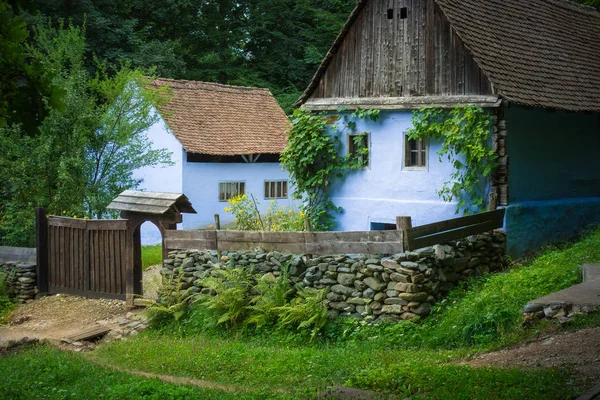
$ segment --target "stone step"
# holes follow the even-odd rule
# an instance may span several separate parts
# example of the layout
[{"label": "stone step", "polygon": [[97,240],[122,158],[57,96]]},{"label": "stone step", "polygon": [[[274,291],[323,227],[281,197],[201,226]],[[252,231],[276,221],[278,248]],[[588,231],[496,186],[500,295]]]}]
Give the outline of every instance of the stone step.
[{"label": "stone step", "polygon": [[582,266],[582,270],[583,282],[589,282],[595,280],[600,279],[600,263],[595,263],[593,264],[585,264]]}]

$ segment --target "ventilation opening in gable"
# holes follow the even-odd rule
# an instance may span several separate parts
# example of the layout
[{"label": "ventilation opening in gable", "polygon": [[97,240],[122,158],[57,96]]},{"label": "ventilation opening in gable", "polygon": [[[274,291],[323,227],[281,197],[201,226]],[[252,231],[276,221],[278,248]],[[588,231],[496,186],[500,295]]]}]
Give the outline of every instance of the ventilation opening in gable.
[{"label": "ventilation opening in gable", "polygon": [[394,10],[392,9],[388,9],[387,12],[387,19],[393,19],[394,14]]},{"label": "ventilation opening in gable", "polygon": [[400,18],[402,19],[406,19],[407,17],[407,7],[402,7],[400,10]]}]

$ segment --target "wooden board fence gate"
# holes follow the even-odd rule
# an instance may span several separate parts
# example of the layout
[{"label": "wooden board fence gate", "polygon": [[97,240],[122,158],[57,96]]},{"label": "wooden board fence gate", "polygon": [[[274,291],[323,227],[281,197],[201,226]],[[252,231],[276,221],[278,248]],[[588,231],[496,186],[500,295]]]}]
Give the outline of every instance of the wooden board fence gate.
[{"label": "wooden board fence gate", "polygon": [[47,219],[47,259],[46,282],[45,292],[50,293],[63,293],[94,297],[109,298],[125,300],[127,287],[126,266],[128,258],[127,220],[86,220],[52,216]]}]

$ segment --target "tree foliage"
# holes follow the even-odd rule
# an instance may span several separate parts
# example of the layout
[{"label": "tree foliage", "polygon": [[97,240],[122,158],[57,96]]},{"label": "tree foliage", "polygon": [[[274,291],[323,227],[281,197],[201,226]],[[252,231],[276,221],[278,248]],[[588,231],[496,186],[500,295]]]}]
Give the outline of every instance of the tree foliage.
[{"label": "tree foliage", "polygon": [[81,29],[72,26],[55,29],[42,25],[35,28],[34,42],[25,48],[26,54],[33,62],[43,66],[43,79],[49,82],[60,101],[53,107],[47,106],[44,117],[35,134],[26,134],[20,125],[14,124],[0,128],[0,140],[3,144],[3,151],[0,155],[0,180],[3,184],[2,203],[0,210],[0,232],[5,242],[17,245],[30,245],[33,238],[33,207],[45,206],[51,214],[100,217],[106,212],[106,206],[121,191],[135,187],[140,181],[131,175],[136,168],[170,162],[169,154],[162,150],[152,150],[144,132],[160,118],[151,109],[169,99],[164,92],[147,89],[147,79],[142,70],[129,68],[128,64],[110,74],[105,64],[98,64],[95,75],[91,76],[84,64],[85,41]]}]

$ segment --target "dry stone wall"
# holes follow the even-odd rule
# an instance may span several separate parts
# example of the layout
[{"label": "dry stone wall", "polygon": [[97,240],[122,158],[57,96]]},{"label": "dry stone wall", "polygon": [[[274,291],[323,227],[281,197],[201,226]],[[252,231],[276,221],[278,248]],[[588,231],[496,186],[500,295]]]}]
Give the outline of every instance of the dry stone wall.
[{"label": "dry stone wall", "polygon": [[287,266],[291,282],[297,285],[327,290],[325,303],[331,317],[348,316],[394,319],[413,319],[417,316],[425,317],[429,314],[432,306],[460,281],[470,277],[502,269],[505,252],[505,234],[499,231],[491,234],[483,234],[448,243],[390,256],[372,255],[346,255],[328,256],[292,255],[275,252],[223,252],[219,261],[215,251],[183,250],[169,252],[161,272],[164,278],[171,281],[175,276],[180,283],[181,294],[190,295],[199,293],[210,294],[210,289],[202,287],[201,280],[216,270],[241,266],[253,268],[256,274],[274,279],[280,276],[282,267]]},{"label": "dry stone wall", "polygon": [[36,283],[36,265],[32,264],[15,261],[8,261],[0,264],[0,274],[2,274],[6,283],[9,297],[13,298],[22,303],[28,302],[33,300],[37,294]]}]

